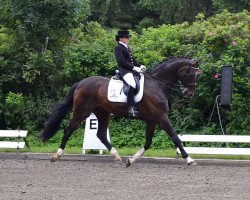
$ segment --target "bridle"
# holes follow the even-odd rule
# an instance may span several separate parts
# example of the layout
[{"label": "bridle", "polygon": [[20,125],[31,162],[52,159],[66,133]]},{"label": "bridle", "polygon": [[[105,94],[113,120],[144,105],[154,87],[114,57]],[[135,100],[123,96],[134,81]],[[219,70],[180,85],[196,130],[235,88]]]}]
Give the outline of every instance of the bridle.
[{"label": "bridle", "polygon": [[190,86],[194,86],[197,84],[195,83],[189,83],[188,80],[191,75],[190,70],[193,69],[197,71],[199,70],[199,67],[196,68],[196,67],[189,66],[189,67],[186,72],[184,76],[184,82],[188,84],[185,85]]},{"label": "bridle", "polygon": [[[190,73],[191,70],[195,70],[196,72],[196,74],[199,69],[199,67],[194,67],[191,65],[189,65],[189,66],[185,73],[183,77],[183,81],[181,82],[184,84],[181,84],[182,90],[183,95],[188,89],[188,86],[196,86],[197,83],[195,82],[197,81],[191,82],[190,77],[194,74]],[[178,79],[180,79],[179,77]]]},{"label": "bridle", "polygon": [[[199,67],[194,67],[191,65],[189,65],[189,66],[185,73],[183,77],[184,81],[183,79],[182,83],[177,84],[169,82],[166,81],[162,79],[149,74],[145,72],[144,74],[145,76],[153,79],[157,81],[159,84],[164,86],[170,89],[174,90],[183,94],[188,90],[188,88],[184,86],[194,86],[196,85],[196,81],[195,83],[190,83],[188,82],[189,76],[190,78],[192,74],[190,74],[191,69],[198,70],[199,70]],[[180,73],[180,72],[181,71],[177,72]],[[178,78],[179,80],[179,77]]]}]

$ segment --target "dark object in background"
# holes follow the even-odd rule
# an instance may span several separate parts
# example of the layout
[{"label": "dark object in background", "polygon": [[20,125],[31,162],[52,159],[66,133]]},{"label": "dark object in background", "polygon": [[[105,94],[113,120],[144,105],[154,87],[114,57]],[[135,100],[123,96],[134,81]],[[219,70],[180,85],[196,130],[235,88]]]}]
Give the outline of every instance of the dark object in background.
[{"label": "dark object in background", "polygon": [[231,105],[232,101],[232,75],[233,71],[232,70],[232,66],[224,66],[222,67],[221,80],[221,85],[220,102],[221,106],[228,107]]}]

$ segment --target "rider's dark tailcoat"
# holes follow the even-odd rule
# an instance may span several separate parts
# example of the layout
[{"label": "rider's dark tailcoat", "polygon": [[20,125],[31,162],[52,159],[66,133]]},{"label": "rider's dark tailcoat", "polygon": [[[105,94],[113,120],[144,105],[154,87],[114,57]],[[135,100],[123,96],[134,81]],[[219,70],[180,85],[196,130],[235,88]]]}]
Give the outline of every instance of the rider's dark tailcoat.
[{"label": "rider's dark tailcoat", "polygon": [[133,56],[131,50],[123,45],[119,43],[118,43],[116,47],[115,48],[115,54],[118,65],[119,74],[123,77],[126,74],[130,72],[132,72],[133,67],[135,66],[139,67],[142,65],[138,63]]}]

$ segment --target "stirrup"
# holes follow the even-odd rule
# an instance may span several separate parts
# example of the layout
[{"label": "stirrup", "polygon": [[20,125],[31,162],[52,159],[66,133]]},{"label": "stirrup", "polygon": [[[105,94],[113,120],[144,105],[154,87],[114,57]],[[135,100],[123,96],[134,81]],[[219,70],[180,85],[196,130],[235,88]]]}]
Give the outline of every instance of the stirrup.
[{"label": "stirrup", "polygon": [[135,107],[130,107],[132,108],[129,108],[128,112],[128,116],[131,117],[137,117],[138,115],[138,111],[133,108]]}]

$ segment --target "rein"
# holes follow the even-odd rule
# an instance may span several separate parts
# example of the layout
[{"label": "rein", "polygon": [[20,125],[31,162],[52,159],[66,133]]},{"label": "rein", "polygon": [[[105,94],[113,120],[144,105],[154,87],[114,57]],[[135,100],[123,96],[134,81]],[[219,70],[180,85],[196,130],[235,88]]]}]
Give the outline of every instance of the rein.
[{"label": "rein", "polygon": [[160,84],[170,89],[174,90],[178,92],[182,92],[183,94],[182,90],[183,92],[183,89],[179,89],[172,87],[166,84],[169,84],[175,86],[182,87],[184,86],[180,84],[176,84],[168,82],[167,82],[164,80],[157,77],[151,75],[147,73],[144,73],[145,76],[151,78],[155,80]]},{"label": "rein", "polygon": [[[184,85],[180,84],[176,84],[168,82],[166,82],[166,81],[159,78],[151,75],[147,73],[144,73],[144,76],[151,78],[155,80],[160,84],[166,87],[181,93],[184,94],[186,91],[188,89],[182,86]],[[182,101],[181,105],[178,105],[177,108],[179,108],[183,106],[188,102],[189,102],[190,99],[188,98],[183,102]],[[177,89],[167,85],[167,84],[171,84],[171,85],[180,87],[180,89]]]},{"label": "rein", "polygon": [[[164,80],[157,77],[151,75],[147,73],[144,73],[144,75],[155,80],[160,84],[168,88],[184,94],[187,90],[187,88],[182,84],[176,84],[168,82],[167,82]],[[195,68],[191,66],[187,69],[187,70],[184,76],[184,82],[188,82],[187,81],[190,75],[189,73],[191,69],[199,70],[198,69],[200,68]],[[191,84],[191,83],[186,84],[189,86],[196,85],[196,83]],[[168,85],[171,85],[179,87],[180,89],[175,88]]]}]

